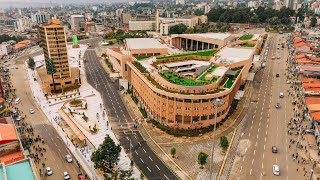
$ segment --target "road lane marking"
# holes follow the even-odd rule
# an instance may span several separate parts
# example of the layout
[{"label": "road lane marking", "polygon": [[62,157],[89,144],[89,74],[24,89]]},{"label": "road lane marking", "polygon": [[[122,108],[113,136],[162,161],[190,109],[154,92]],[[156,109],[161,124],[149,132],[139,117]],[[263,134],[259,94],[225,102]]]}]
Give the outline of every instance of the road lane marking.
[{"label": "road lane marking", "polygon": [[168,180],[170,179],[164,174],[164,177]]},{"label": "road lane marking", "polygon": [[146,168],[151,172],[151,169],[150,171],[149,167]]},{"label": "road lane marking", "polygon": [[252,159],[252,166],[254,162],[254,159]]},{"label": "road lane marking", "polygon": [[250,175],[252,175],[252,169],[250,169]]},{"label": "road lane marking", "polygon": [[264,146],[264,151],[265,149],[265,144]]},{"label": "road lane marking", "polygon": [[256,150],[254,150],[254,156],[256,154]]},{"label": "road lane marking", "polygon": [[160,167],[159,169],[158,165],[156,165],[157,168],[160,172]]},{"label": "road lane marking", "polygon": [[141,162],[144,163],[144,162],[140,157]]},{"label": "road lane marking", "polygon": [[149,156],[149,158],[152,162],[154,160]]},{"label": "road lane marking", "polygon": [[263,160],[264,158],[264,152],[263,154]]},{"label": "road lane marking", "polygon": [[143,147],[143,150],[146,154],[146,151]]},{"label": "road lane marking", "polygon": [[138,155],[137,151],[135,149],[135,153]]}]

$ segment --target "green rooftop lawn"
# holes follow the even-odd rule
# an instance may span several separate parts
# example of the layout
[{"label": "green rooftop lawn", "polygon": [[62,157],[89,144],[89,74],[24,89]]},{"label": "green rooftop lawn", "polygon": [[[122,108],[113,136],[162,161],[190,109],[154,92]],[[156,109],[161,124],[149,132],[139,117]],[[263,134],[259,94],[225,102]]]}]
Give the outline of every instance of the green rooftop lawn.
[{"label": "green rooftop lawn", "polygon": [[227,88],[231,88],[233,84],[233,78],[229,78],[225,84],[224,87]]},{"label": "green rooftop lawn", "polygon": [[136,58],[137,60],[141,60],[151,57],[149,56],[137,56]]},{"label": "green rooftop lawn", "polygon": [[242,36],[237,40],[248,40],[252,38],[254,36],[251,34],[247,34]]},{"label": "green rooftop lawn", "polygon": [[[212,67],[204,73],[198,78],[198,80],[205,81],[207,81],[205,79],[206,75],[211,74],[214,70],[218,68],[220,66],[214,66]],[[218,78],[214,77],[211,81],[211,82],[215,82]]]},{"label": "green rooftop lawn", "polygon": [[180,78],[180,77],[169,72],[165,72],[161,75],[170,82],[175,84],[187,86],[200,86],[208,84],[208,82],[197,81],[190,79],[184,78]]},{"label": "green rooftop lawn", "polygon": [[242,44],[239,46],[246,47],[254,47],[256,45],[254,44],[250,44],[244,43],[246,44]]},{"label": "green rooftop lawn", "polygon": [[208,51],[204,51],[192,53],[180,54],[169,56],[161,56],[156,58],[159,59],[164,59],[171,58],[182,57],[194,55],[199,56],[212,56],[215,52],[216,54],[217,50],[210,50]]}]

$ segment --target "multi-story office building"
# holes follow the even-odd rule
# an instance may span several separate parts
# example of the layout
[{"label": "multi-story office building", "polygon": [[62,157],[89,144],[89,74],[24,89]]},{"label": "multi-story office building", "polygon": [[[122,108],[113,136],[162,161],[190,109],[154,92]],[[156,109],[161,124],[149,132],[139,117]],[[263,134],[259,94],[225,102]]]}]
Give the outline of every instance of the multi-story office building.
[{"label": "multi-story office building", "polygon": [[35,13],[37,14],[32,14],[31,17],[32,22],[41,23],[47,22],[50,17],[50,15],[45,13]]},{"label": "multi-story office building", "polygon": [[82,29],[84,26],[85,20],[83,15],[71,15],[71,30],[75,32],[79,32],[81,27]]},{"label": "multi-story office building", "polygon": [[8,44],[0,44],[0,56],[3,55],[7,55],[11,53],[12,51],[13,53],[13,50],[12,45]]},{"label": "multi-story office building", "polygon": [[[59,19],[49,19],[48,23],[40,25],[40,38],[42,45],[44,53],[44,57],[46,62],[51,59],[54,65],[56,72],[53,76],[55,80],[55,85],[57,89],[61,89],[70,87],[75,85],[75,84],[79,85],[80,83],[79,68],[70,68],[69,65],[66,35],[65,30],[63,25],[61,25]],[[50,73],[47,68],[45,69],[39,69],[38,71],[39,77],[42,83],[44,91],[48,92],[52,91],[53,87],[52,79]]]},{"label": "multi-story office building", "polygon": [[21,17],[23,18],[19,18],[16,22],[15,20],[14,26],[15,30],[19,32],[25,32],[31,30],[31,22],[30,18],[26,17]]},{"label": "multi-story office building", "polygon": [[[226,117],[229,111],[233,100],[239,88],[247,79],[254,55],[258,53],[263,41],[262,35],[255,35],[252,39],[245,41],[235,41],[226,46],[227,42],[233,39],[237,39],[234,35],[228,34],[201,34],[196,37],[189,37],[195,40],[189,43],[202,47],[206,46],[207,50],[190,54],[165,56],[171,52],[171,49],[154,39],[126,39],[124,43],[124,48],[109,48],[107,52],[109,60],[116,65],[113,67],[119,67],[119,71],[122,77],[128,82],[125,88],[130,89],[139,101],[139,107],[145,109],[149,118],[169,127],[180,129],[191,129],[207,127],[215,123],[215,118],[219,123]],[[209,38],[206,36],[210,36],[224,37],[219,39],[217,38],[211,40],[212,45],[205,43],[198,44],[199,40]],[[218,108],[214,103],[218,97],[222,102]],[[251,44],[255,47],[249,48],[244,48],[241,44]],[[219,47],[213,44],[222,44]],[[197,51],[198,47],[192,50]]]}]

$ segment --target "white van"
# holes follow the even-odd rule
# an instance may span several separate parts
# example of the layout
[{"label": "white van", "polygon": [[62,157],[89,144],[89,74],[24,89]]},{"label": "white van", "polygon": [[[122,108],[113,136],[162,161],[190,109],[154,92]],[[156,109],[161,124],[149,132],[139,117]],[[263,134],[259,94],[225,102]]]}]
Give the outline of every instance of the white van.
[{"label": "white van", "polygon": [[280,170],[278,165],[273,165],[273,174],[277,176],[281,175],[280,174]]},{"label": "white van", "polygon": [[16,98],[14,102],[15,104],[19,104],[21,100],[19,99],[21,98]]},{"label": "white van", "polygon": [[282,92],[281,91],[279,97],[282,98],[284,97],[284,93]]}]

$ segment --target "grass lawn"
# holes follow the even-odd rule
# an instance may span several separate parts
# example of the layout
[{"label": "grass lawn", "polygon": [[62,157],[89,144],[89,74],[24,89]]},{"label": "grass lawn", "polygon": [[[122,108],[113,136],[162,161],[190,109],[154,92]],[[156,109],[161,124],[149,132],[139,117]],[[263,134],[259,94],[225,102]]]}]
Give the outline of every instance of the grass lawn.
[{"label": "grass lawn", "polygon": [[[211,73],[220,66],[214,66],[212,67],[204,73],[198,78],[198,80],[205,81],[207,81],[205,79],[206,75]],[[215,82],[218,78],[214,78],[210,81],[212,82]]]},{"label": "grass lawn", "polygon": [[254,44],[249,44],[245,43],[247,44],[242,44],[239,46],[246,47],[254,47],[256,45]]},{"label": "grass lawn", "polygon": [[242,36],[237,40],[248,40],[252,38],[254,36],[251,34],[247,34]]},{"label": "grass lawn", "polygon": [[197,81],[185,78],[180,78],[180,77],[175,75],[168,72],[166,72],[161,75],[170,82],[175,84],[187,86],[200,86],[205,85],[208,83],[206,82]]},{"label": "grass lawn", "polygon": [[172,58],[181,57],[194,55],[199,56],[212,56],[215,52],[216,54],[217,50],[211,50],[207,51],[204,51],[192,53],[182,54],[175,55],[169,56],[162,56],[156,58],[158,59],[163,59]]},{"label": "grass lawn", "polygon": [[151,57],[149,56],[137,56],[136,58],[137,60],[141,60]]},{"label": "grass lawn", "polygon": [[225,84],[224,87],[227,88],[231,88],[233,84],[233,78],[229,78]]}]

